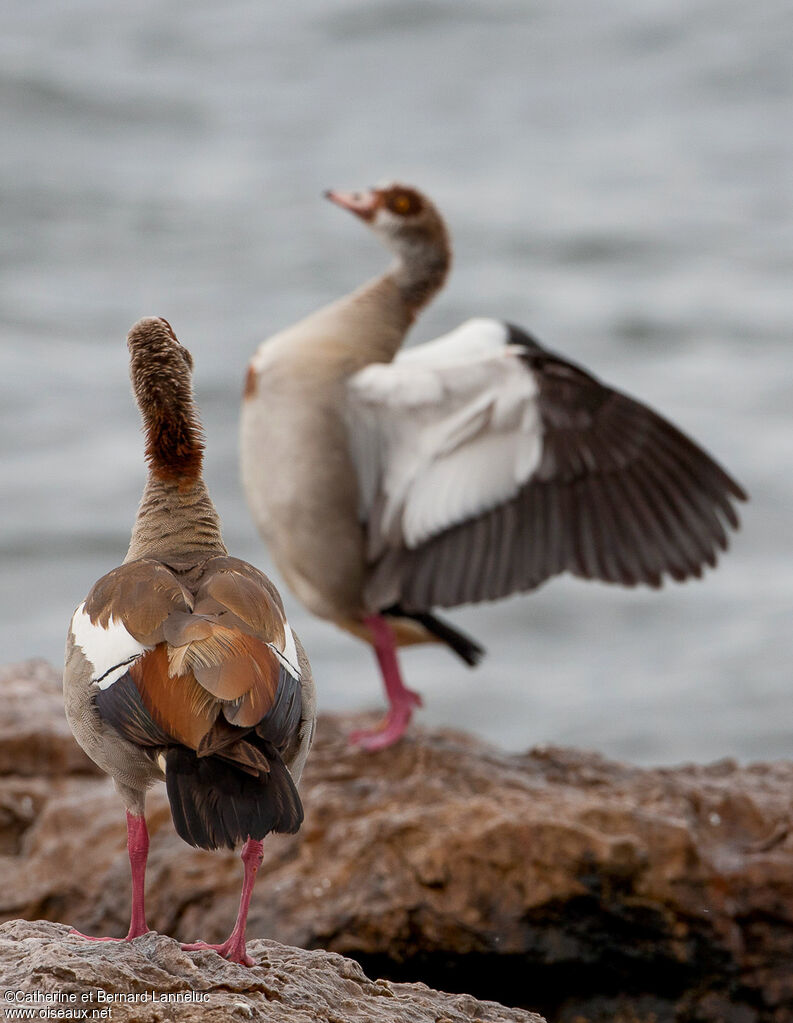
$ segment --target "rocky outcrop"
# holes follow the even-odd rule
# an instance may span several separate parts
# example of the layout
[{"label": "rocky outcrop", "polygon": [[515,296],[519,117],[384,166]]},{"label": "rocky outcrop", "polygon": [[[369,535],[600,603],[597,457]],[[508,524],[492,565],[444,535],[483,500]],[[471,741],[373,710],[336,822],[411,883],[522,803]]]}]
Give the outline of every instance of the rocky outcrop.
[{"label": "rocky outcrop", "polygon": [[23,664],[0,667],[0,776],[11,775],[31,777],[92,773],[97,774],[98,770],[75,743],[64,716],[61,678],[47,662],[37,658]]},{"label": "rocky outcrop", "polygon": [[[248,934],[353,956],[369,974],[416,981],[542,1012],[555,1023],[695,1023],[789,1023],[793,1018],[793,763],[742,766],[731,761],[672,769],[643,770],[571,750],[536,749],[524,755],[507,755],[462,734],[414,732],[396,748],[372,755],[348,748],[344,735],[365,720],[324,717],[302,786],[307,820],[298,836],[268,838]],[[58,919],[90,933],[124,934],[128,923],[129,881],[122,807],[109,782],[92,774],[83,760],[67,761],[44,757],[40,774],[8,774],[0,778],[1,918]],[[237,856],[191,850],[175,836],[162,790],[150,799],[151,852],[147,894],[150,926],[183,940],[223,940],[234,918],[241,879]],[[57,695],[57,675],[44,682],[40,666],[35,686]],[[46,734],[59,734],[53,723],[43,723]]]},{"label": "rocky outcrop", "polygon": [[55,1013],[73,1013],[54,1018],[93,1018],[113,1019],[113,1023],[189,1023],[224,1023],[254,1019],[267,1023],[461,1023],[545,1023],[538,1015],[461,995],[444,994],[420,984],[398,984],[369,980],[356,962],[331,953],[291,948],[266,939],[249,943],[249,951],[257,964],[252,969],[229,963],[210,951],[185,953],[173,939],[150,933],[129,943],[93,944],[70,936],[66,927],[53,923],[16,921],[0,925],[0,988],[8,1020],[8,1009],[49,1008]]}]

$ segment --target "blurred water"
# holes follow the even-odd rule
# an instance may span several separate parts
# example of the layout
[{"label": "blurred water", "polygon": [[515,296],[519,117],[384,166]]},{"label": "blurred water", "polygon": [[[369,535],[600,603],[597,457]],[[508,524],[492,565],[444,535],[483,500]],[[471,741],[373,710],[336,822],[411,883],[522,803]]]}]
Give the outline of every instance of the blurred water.
[{"label": "blurred water", "polygon": [[[793,507],[791,138],[793,13],[788,2],[607,0],[603,3],[501,0],[311,0],[289,5],[142,0],[132,7],[91,0],[8,0],[0,46],[0,337],[0,456],[3,500],[0,662],[41,654],[59,663],[68,616],[96,577],[122,558],[143,480],[141,437],[127,381],[125,333],[141,314],[165,314],[196,358],[198,395],[209,441],[207,475],[233,552],[269,567],[245,510],[236,472],[237,403],[246,360],[261,338],[354,286],[384,265],[384,254],[356,222],[320,200],[320,191],[398,177],[426,188],[447,214],[456,242],[456,268],[448,288],[414,331],[421,341],[471,315],[500,315],[528,325],[545,341],[664,411],[709,447],[752,492],[743,530],[719,570],[700,583],[647,594],[558,579],[530,597],[455,612],[454,619],[486,642],[491,656],[473,673],[436,648],[411,651],[403,657],[408,680],[427,696],[423,722],[460,724],[513,749],[540,742],[574,743],[644,762],[793,754],[790,512]],[[356,642],[308,616],[287,596],[289,614],[310,650],[324,710],[381,704],[372,655]]]}]

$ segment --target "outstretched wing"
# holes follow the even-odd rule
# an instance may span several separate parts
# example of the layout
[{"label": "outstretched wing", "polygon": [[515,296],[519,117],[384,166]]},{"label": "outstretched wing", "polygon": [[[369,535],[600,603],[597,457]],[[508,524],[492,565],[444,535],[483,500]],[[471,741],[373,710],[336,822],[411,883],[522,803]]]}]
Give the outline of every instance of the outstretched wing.
[{"label": "outstretched wing", "polygon": [[350,380],[350,447],[360,478],[361,517],[367,529],[371,567],[366,604],[376,610],[396,604],[414,610],[490,599],[533,588],[560,571],[627,585],[659,585],[666,574],[678,580],[700,575],[704,564],[715,564],[717,549],[727,547],[727,528],[739,525],[733,503],[746,498],[743,490],[701,448],[647,406],[603,384],[583,370],[545,350],[525,332],[497,321],[474,320],[432,343],[408,350],[392,364],[369,366]]}]

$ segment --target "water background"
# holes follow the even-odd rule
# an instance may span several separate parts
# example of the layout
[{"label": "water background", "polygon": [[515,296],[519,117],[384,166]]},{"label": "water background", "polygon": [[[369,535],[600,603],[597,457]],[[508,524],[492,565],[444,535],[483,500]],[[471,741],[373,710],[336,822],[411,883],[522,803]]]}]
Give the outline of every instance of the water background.
[{"label": "water background", "polygon": [[[237,408],[246,361],[259,341],[384,267],[385,254],[355,219],[320,199],[321,191],[401,178],[434,196],[453,229],[456,262],[449,285],[416,327],[411,340],[426,340],[472,315],[499,315],[526,325],[549,344],[663,411],[717,455],[753,494],[732,551],[705,581],[650,594],[561,578],[529,596],[451,614],[490,648],[485,664],[471,672],[441,649],[412,650],[402,658],[407,680],[425,694],[424,724],[455,724],[515,750],[539,743],[574,744],[642,762],[793,756],[791,512],[793,508],[793,185],[793,9],[786,0],[667,0],[568,0],[303,0],[293,3],[74,0],[6,0],[0,42],[0,474],[1,487],[0,662],[42,655],[59,664],[70,613],[97,577],[122,560],[143,481],[142,443],[127,376],[126,330],[141,314],[165,315],[195,356],[197,393],[208,438],[207,477],[233,553],[270,568],[247,514],[237,474]],[[287,608],[312,657],[323,710],[377,707],[383,702],[369,650],[306,613],[287,593]]]}]

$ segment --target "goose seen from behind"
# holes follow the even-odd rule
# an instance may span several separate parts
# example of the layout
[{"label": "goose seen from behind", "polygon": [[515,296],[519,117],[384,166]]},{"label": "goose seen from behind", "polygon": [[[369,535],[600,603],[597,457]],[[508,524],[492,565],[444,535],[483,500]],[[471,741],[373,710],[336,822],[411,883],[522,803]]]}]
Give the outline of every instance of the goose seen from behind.
[{"label": "goose seen from behind", "polygon": [[67,639],[64,690],[67,720],[77,741],[96,764],[112,777],[126,808],[129,856],[132,875],[132,907],[128,941],[145,932],[144,885],[149,838],[145,818],[145,793],[153,782],[164,779],[176,831],[187,844],[205,849],[243,845],[244,878],[238,918],[228,940],[219,946],[199,942],[184,948],[213,948],[230,960],[251,965],[245,942],[247,913],[266,833],[298,831],[304,812],[296,787],[312,741],[315,712],[314,688],[308,661],[289,625],[275,586],[256,568],[227,554],[217,514],[202,477],[203,438],[192,395],[192,359],[163,318],[146,318],[134,325],[128,336],[132,384],[145,429],[148,476],[124,563],[98,580],[73,616]]},{"label": "goose seen from behind", "polygon": [[388,746],[402,735],[421,697],[403,685],[396,648],[413,642],[442,641],[472,665],[483,655],[482,647],[434,614],[434,610],[529,591],[561,572],[628,586],[660,586],[665,576],[681,582],[712,566],[738,521],[734,505],[745,492],[704,450],[659,414],[546,348],[519,326],[492,319],[473,319],[436,340],[399,351],[416,316],[443,285],[452,260],[445,222],[430,200],[414,188],[397,184],[356,193],[328,192],[327,197],[365,222],[396,257],[383,274],[262,343],[248,365],[241,419],[241,474],[252,515],[285,581],[309,610],[372,643],[382,673],[390,710],[378,729],[350,737],[371,750]]}]

